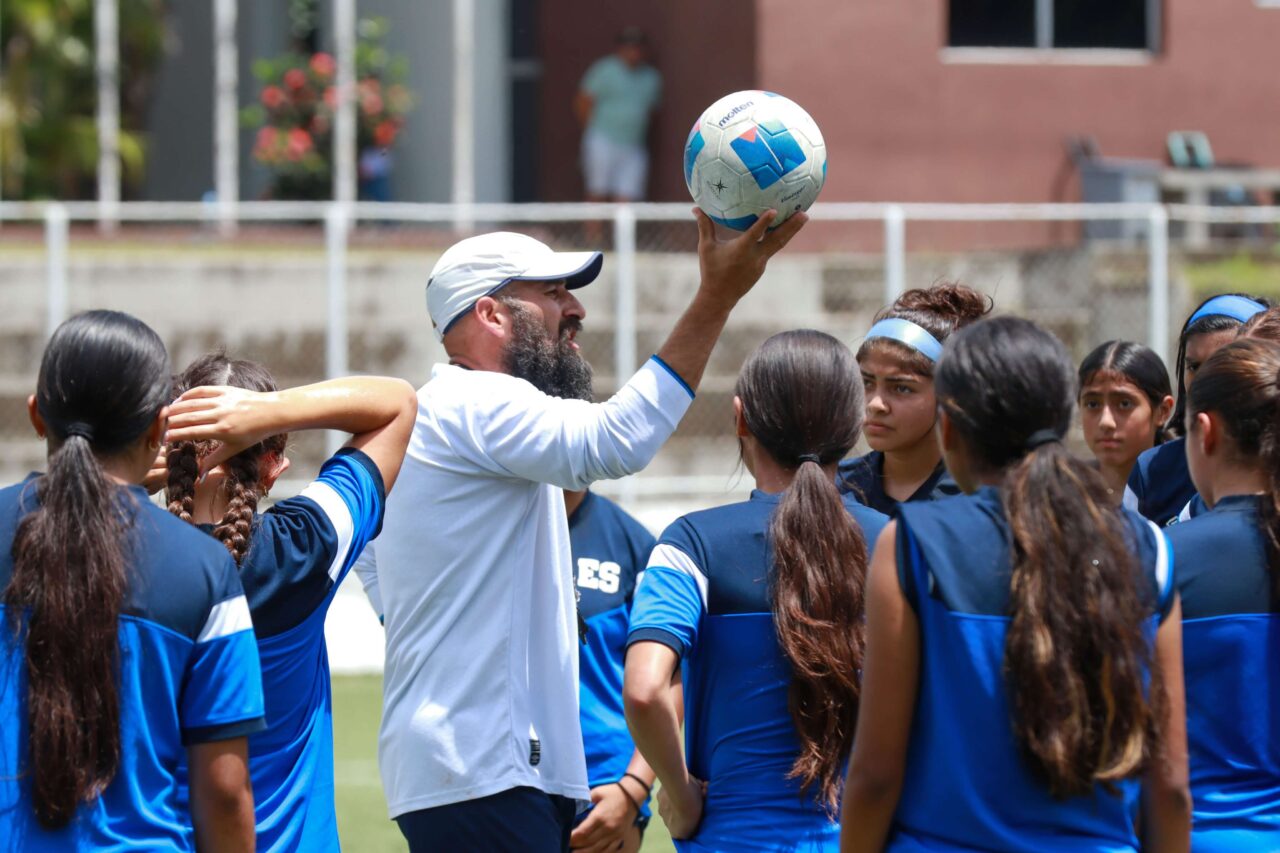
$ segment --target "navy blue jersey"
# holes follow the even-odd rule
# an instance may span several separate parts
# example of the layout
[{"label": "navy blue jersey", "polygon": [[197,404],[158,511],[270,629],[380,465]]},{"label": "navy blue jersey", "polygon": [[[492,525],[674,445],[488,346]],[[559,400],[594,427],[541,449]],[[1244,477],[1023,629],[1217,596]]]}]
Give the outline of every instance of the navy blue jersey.
[{"label": "navy blue jersey", "polygon": [[1178,438],[1153,447],[1140,454],[1127,481],[1123,501],[1126,508],[1136,511],[1159,526],[1164,527],[1177,522],[1184,510],[1197,494],[1186,460],[1185,438]]},{"label": "navy blue jersey", "polygon": [[617,781],[625,774],[635,748],[625,720],[622,696],[624,663],[630,610],[637,577],[643,569],[655,543],[654,537],[638,522],[609,499],[587,492],[577,510],[568,518],[576,588],[580,596],[578,609],[588,625],[587,639],[580,652],[580,715],[586,755],[590,787]]},{"label": "navy blue jersey", "polygon": [[[1011,711],[1003,671],[1005,636],[1009,620],[1011,535],[998,490],[988,486],[974,494],[901,506],[896,559],[902,591],[918,617],[920,636],[919,684],[903,787],[887,849],[1036,851],[1137,850],[1138,840],[1134,831],[1140,788],[1138,780],[1120,781],[1117,795],[1098,787],[1092,795],[1055,801],[1024,760],[1009,723]],[[1152,614],[1167,615],[1173,601],[1172,566],[1162,532],[1132,512],[1123,511],[1131,525],[1133,546],[1150,586]]]},{"label": "navy blue jersey", "polygon": [[[884,453],[873,451],[863,456],[842,461],[838,467],[837,484],[842,492],[853,496],[865,505],[887,515],[895,515],[900,502],[887,494],[884,489]],[[933,473],[907,500],[911,502],[937,499],[958,494],[960,490],[940,461]]]},{"label": "navy blue jersey", "polygon": [[337,850],[339,846],[335,808],[331,688],[324,624],[334,593],[369,540],[380,530],[385,500],[384,485],[378,468],[363,452],[345,447],[323,465],[317,478],[296,497],[281,501],[254,519],[250,547],[239,570],[251,613],[261,661],[268,729],[249,738],[249,766],[254,792],[259,851]]},{"label": "navy blue jersey", "polygon": [[[70,826],[57,831],[44,830],[36,820],[31,796],[26,734],[26,672],[21,636],[14,636],[16,613],[0,604],[0,750],[0,851],[195,850],[194,833],[179,788],[188,745],[246,736],[263,728],[263,697],[258,658],[249,613],[234,563],[223,546],[151,503],[142,487],[121,488],[117,495],[129,524],[126,543],[127,588],[118,630],[119,647],[120,769],[99,798],[80,807]],[[19,521],[37,505],[38,474],[0,492],[0,588],[7,587],[13,570],[12,545]]]},{"label": "navy blue jersey", "polygon": [[1259,522],[1257,496],[1232,496],[1219,501],[1213,509],[1170,529],[1168,535],[1178,561],[1177,584],[1182,600],[1187,721],[1191,784],[1194,803],[1193,846],[1197,851],[1280,850],[1280,619]]},{"label": "navy blue jersey", "polygon": [[[684,686],[686,757],[690,773],[708,783],[703,819],[693,839],[675,842],[679,851],[747,850],[833,851],[839,848],[839,826],[812,797],[801,794],[799,779],[788,778],[801,746],[787,706],[792,670],[776,638],[769,592],[772,557],[767,535],[772,514],[783,496],[754,491],[749,501],[683,516],[664,531],[639,582],[632,614],[629,642],[652,640],[668,645],[681,657]],[[869,552],[888,518],[845,496],[846,508],[862,530]]]}]

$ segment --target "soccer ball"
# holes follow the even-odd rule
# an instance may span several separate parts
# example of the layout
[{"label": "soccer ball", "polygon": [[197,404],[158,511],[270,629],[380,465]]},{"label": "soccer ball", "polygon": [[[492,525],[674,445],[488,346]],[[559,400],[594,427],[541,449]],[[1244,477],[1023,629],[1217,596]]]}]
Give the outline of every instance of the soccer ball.
[{"label": "soccer ball", "polygon": [[816,123],[799,105],[784,97],[767,91],[749,90],[729,94],[712,104],[695,123],[684,149],[684,176],[693,200],[713,221],[739,231],[748,229],[761,214],[772,208],[778,212],[771,227],[776,227],[796,212],[808,209],[816,199],[825,181],[827,160],[824,140]]}]

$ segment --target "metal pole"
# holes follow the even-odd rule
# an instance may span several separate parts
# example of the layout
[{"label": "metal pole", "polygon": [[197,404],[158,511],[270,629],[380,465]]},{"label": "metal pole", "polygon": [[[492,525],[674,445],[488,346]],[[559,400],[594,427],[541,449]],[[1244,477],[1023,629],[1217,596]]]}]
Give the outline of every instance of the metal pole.
[{"label": "metal pole", "polygon": [[905,289],[905,210],[899,205],[889,205],[884,210],[885,279],[884,300],[886,304],[892,303]]},{"label": "metal pole", "polygon": [[355,79],[356,15],[355,0],[334,0],[333,8],[337,71],[336,77],[337,101],[334,130],[334,176],[333,199],[341,204],[355,202],[357,195],[356,160],[357,125]]},{"label": "metal pole", "polygon": [[[338,378],[349,374],[348,351],[347,294],[346,264],[349,221],[349,209],[340,203],[333,203],[327,210],[325,221],[327,276],[327,306],[325,370],[327,378]],[[340,433],[329,431],[326,436],[329,454],[336,452],[346,438]]]},{"label": "metal pole", "polygon": [[1163,206],[1157,205],[1152,208],[1148,218],[1149,229],[1148,242],[1149,264],[1149,322],[1148,335],[1150,347],[1169,363],[1171,354],[1169,350],[1169,245],[1168,211]]},{"label": "metal pole", "polygon": [[67,267],[68,263],[69,217],[65,206],[52,202],[45,210],[44,219],[46,259],[46,333],[50,337],[66,317],[68,309]]},{"label": "metal pole", "polygon": [[119,116],[118,57],[118,11],[117,0],[95,0],[95,50],[97,85],[98,195],[101,230],[114,231],[120,197]]},{"label": "metal pole", "polygon": [[1035,0],[1035,23],[1036,47],[1045,50],[1053,48],[1054,35],[1053,0]]},{"label": "metal pole", "polygon": [[452,202],[460,207],[455,215],[455,228],[460,231],[469,230],[472,223],[470,213],[466,208],[475,202],[475,177],[474,154],[475,131],[474,122],[474,45],[475,11],[474,0],[454,0],[453,52],[454,66],[453,107],[453,161]]},{"label": "metal pole", "polygon": [[[617,207],[614,217],[614,231],[616,278],[615,334],[614,339],[615,374],[615,387],[619,388],[637,371],[636,243],[636,216],[631,206],[625,204]],[[619,501],[626,507],[634,502],[636,491],[635,477],[631,476],[623,479],[620,485]]]},{"label": "metal pole", "polygon": [[236,38],[237,0],[215,0],[214,7],[215,68],[215,186],[220,232],[226,236],[234,235],[236,228],[236,210],[239,199],[238,174],[238,150],[239,146],[237,114],[238,94],[238,54]]}]

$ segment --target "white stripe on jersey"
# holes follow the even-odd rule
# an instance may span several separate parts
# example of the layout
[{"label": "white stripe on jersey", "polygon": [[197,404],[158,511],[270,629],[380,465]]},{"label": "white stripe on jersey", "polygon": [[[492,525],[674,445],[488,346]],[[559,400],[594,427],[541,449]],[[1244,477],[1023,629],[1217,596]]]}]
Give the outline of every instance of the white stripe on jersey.
[{"label": "white stripe on jersey", "polygon": [[335,583],[345,564],[354,536],[354,520],[346,503],[332,486],[319,480],[311,482],[298,496],[311,499],[318,505],[334,527],[338,541],[336,552],[328,571],[329,576]]},{"label": "white stripe on jersey", "polygon": [[1137,496],[1130,487],[1126,484],[1123,491],[1122,498],[1122,507],[1136,512],[1139,511],[1139,500]]},{"label": "white stripe on jersey", "polygon": [[[663,567],[672,569],[688,575],[694,579],[698,587],[704,609],[707,609],[708,593],[708,581],[705,575],[691,557],[679,549],[669,544],[659,544],[653,551],[648,561],[647,568]],[[641,577],[637,579],[637,589],[643,576],[641,572]]]},{"label": "white stripe on jersey", "polygon": [[1156,537],[1156,553],[1155,574],[1159,596],[1162,600],[1167,593],[1169,584],[1171,580],[1171,575],[1168,544],[1163,531],[1153,522],[1147,521]]},{"label": "white stripe on jersey", "polygon": [[210,611],[208,618],[196,640],[197,644],[219,639],[238,632],[252,629],[252,622],[246,597],[242,594],[233,598],[227,599],[215,605]]}]

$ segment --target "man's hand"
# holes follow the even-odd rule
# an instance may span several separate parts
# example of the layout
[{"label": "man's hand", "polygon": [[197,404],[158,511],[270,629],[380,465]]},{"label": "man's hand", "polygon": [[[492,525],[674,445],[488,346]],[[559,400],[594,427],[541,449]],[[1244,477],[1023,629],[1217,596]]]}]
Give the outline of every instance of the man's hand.
[{"label": "man's hand", "polygon": [[635,826],[637,811],[635,804],[617,784],[609,783],[591,789],[590,794],[594,806],[582,823],[574,830],[570,838],[571,850],[587,853],[600,853],[625,849],[625,843],[633,833],[638,838],[639,834]]},{"label": "man's hand", "polygon": [[675,790],[665,785],[660,788],[657,797],[658,811],[673,839],[686,839],[692,837],[696,832],[701,820],[706,792],[706,783],[689,774],[687,784],[681,790]]},{"label": "man's hand", "polygon": [[715,225],[701,209],[694,208],[699,234],[698,249],[701,277],[700,293],[724,308],[731,309],[756,283],[764,273],[768,260],[785,246],[800,230],[809,219],[803,212],[797,212],[772,232],[767,230],[777,214],[774,210],[767,211],[745,232],[732,240],[722,241],[717,238]]}]

